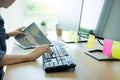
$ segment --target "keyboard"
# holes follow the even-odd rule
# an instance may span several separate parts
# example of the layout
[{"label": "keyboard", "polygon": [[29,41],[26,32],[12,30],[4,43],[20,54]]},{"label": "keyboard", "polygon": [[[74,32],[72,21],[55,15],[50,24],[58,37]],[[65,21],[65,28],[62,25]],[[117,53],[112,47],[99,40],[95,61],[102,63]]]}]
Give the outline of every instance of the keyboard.
[{"label": "keyboard", "polygon": [[69,55],[65,47],[60,45],[61,46],[57,45],[54,45],[50,47],[51,49],[54,53],[53,54],[45,53],[42,55],[43,68],[45,71],[46,72],[57,72],[71,70],[75,70],[76,65],[73,60],[73,59],[70,55],[70,53]]}]

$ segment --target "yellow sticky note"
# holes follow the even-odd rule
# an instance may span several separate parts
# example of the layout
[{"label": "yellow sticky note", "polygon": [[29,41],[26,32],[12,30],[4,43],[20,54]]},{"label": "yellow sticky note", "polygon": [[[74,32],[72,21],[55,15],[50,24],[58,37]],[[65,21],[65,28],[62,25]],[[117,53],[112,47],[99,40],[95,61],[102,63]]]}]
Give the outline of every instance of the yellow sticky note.
[{"label": "yellow sticky note", "polygon": [[73,36],[73,31],[71,29],[69,32],[68,39],[71,40],[72,40]]},{"label": "yellow sticky note", "polygon": [[112,48],[112,57],[120,59],[120,42],[116,41],[113,41],[112,45],[113,43]]},{"label": "yellow sticky note", "polygon": [[73,40],[76,44],[78,41],[78,33],[76,32],[74,32],[73,36]]},{"label": "yellow sticky note", "polygon": [[93,48],[95,36],[90,34],[89,35],[88,42],[87,46],[89,47],[87,48]]}]

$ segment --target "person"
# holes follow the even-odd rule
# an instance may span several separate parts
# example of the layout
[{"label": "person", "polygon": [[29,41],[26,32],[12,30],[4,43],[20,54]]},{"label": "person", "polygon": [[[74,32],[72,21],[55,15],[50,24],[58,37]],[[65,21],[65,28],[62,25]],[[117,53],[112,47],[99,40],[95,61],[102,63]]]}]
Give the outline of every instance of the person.
[{"label": "person", "polygon": [[[6,32],[5,28],[4,27],[4,22],[1,16],[0,17],[0,80],[3,80],[4,73],[3,68],[4,66],[12,64],[20,63],[24,62],[33,61],[37,59],[39,57],[46,52],[50,53],[51,54],[53,53],[49,46],[50,45],[42,45],[37,47],[31,51],[31,53],[24,55],[14,55],[6,54],[6,41],[5,43],[6,39],[8,39],[10,37],[14,37],[19,34],[21,35],[25,35],[22,31],[22,29],[25,27],[21,27],[11,32],[7,33]],[[0,8],[7,8],[14,3],[15,0],[0,0]]]}]

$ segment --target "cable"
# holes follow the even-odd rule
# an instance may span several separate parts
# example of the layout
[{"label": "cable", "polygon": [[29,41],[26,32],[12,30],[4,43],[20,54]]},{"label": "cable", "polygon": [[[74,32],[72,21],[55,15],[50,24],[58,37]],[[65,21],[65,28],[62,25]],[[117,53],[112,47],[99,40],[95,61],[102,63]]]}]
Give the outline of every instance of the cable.
[{"label": "cable", "polygon": [[[100,45],[104,46],[104,45],[97,37],[97,41],[98,41]],[[89,34],[95,35],[96,34],[92,31],[94,30],[90,30]],[[102,39],[102,38],[101,37],[101,39]]]},{"label": "cable", "polygon": [[97,41],[98,41],[100,45],[104,46],[104,45],[98,38]]}]

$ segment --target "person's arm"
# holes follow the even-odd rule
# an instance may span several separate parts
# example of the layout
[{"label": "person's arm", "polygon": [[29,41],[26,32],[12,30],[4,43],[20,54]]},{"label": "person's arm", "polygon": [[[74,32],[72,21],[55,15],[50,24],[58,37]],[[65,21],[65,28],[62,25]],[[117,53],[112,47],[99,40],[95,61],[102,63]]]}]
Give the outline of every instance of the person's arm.
[{"label": "person's arm", "polygon": [[26,35],[22,32],[22,28],[23,29],[26,27],[23,27],[19,28],[11,32],[7,33],[6,34],[7,37],[14,37],[19,34],[22,35]]},{"label": "person's arm", "polygon": [[25,55],[11,55],[5,54],[0,62],[0,66],[3,66],[13,64],[24,62],[32,61],[37,59],[39,57],[44,53],[46,52],[51,53],[52,53],[52,52],[48,45],[42,45],[44,46],[40,46],[38,47],[29,54]]},{"label": "person's arm", "polygon": [[4,56],[0,62],[0,66],[6,66],[4,65],[14,64],[22,62],[29,61],[27,56],[29,55],[4,55]]}]

